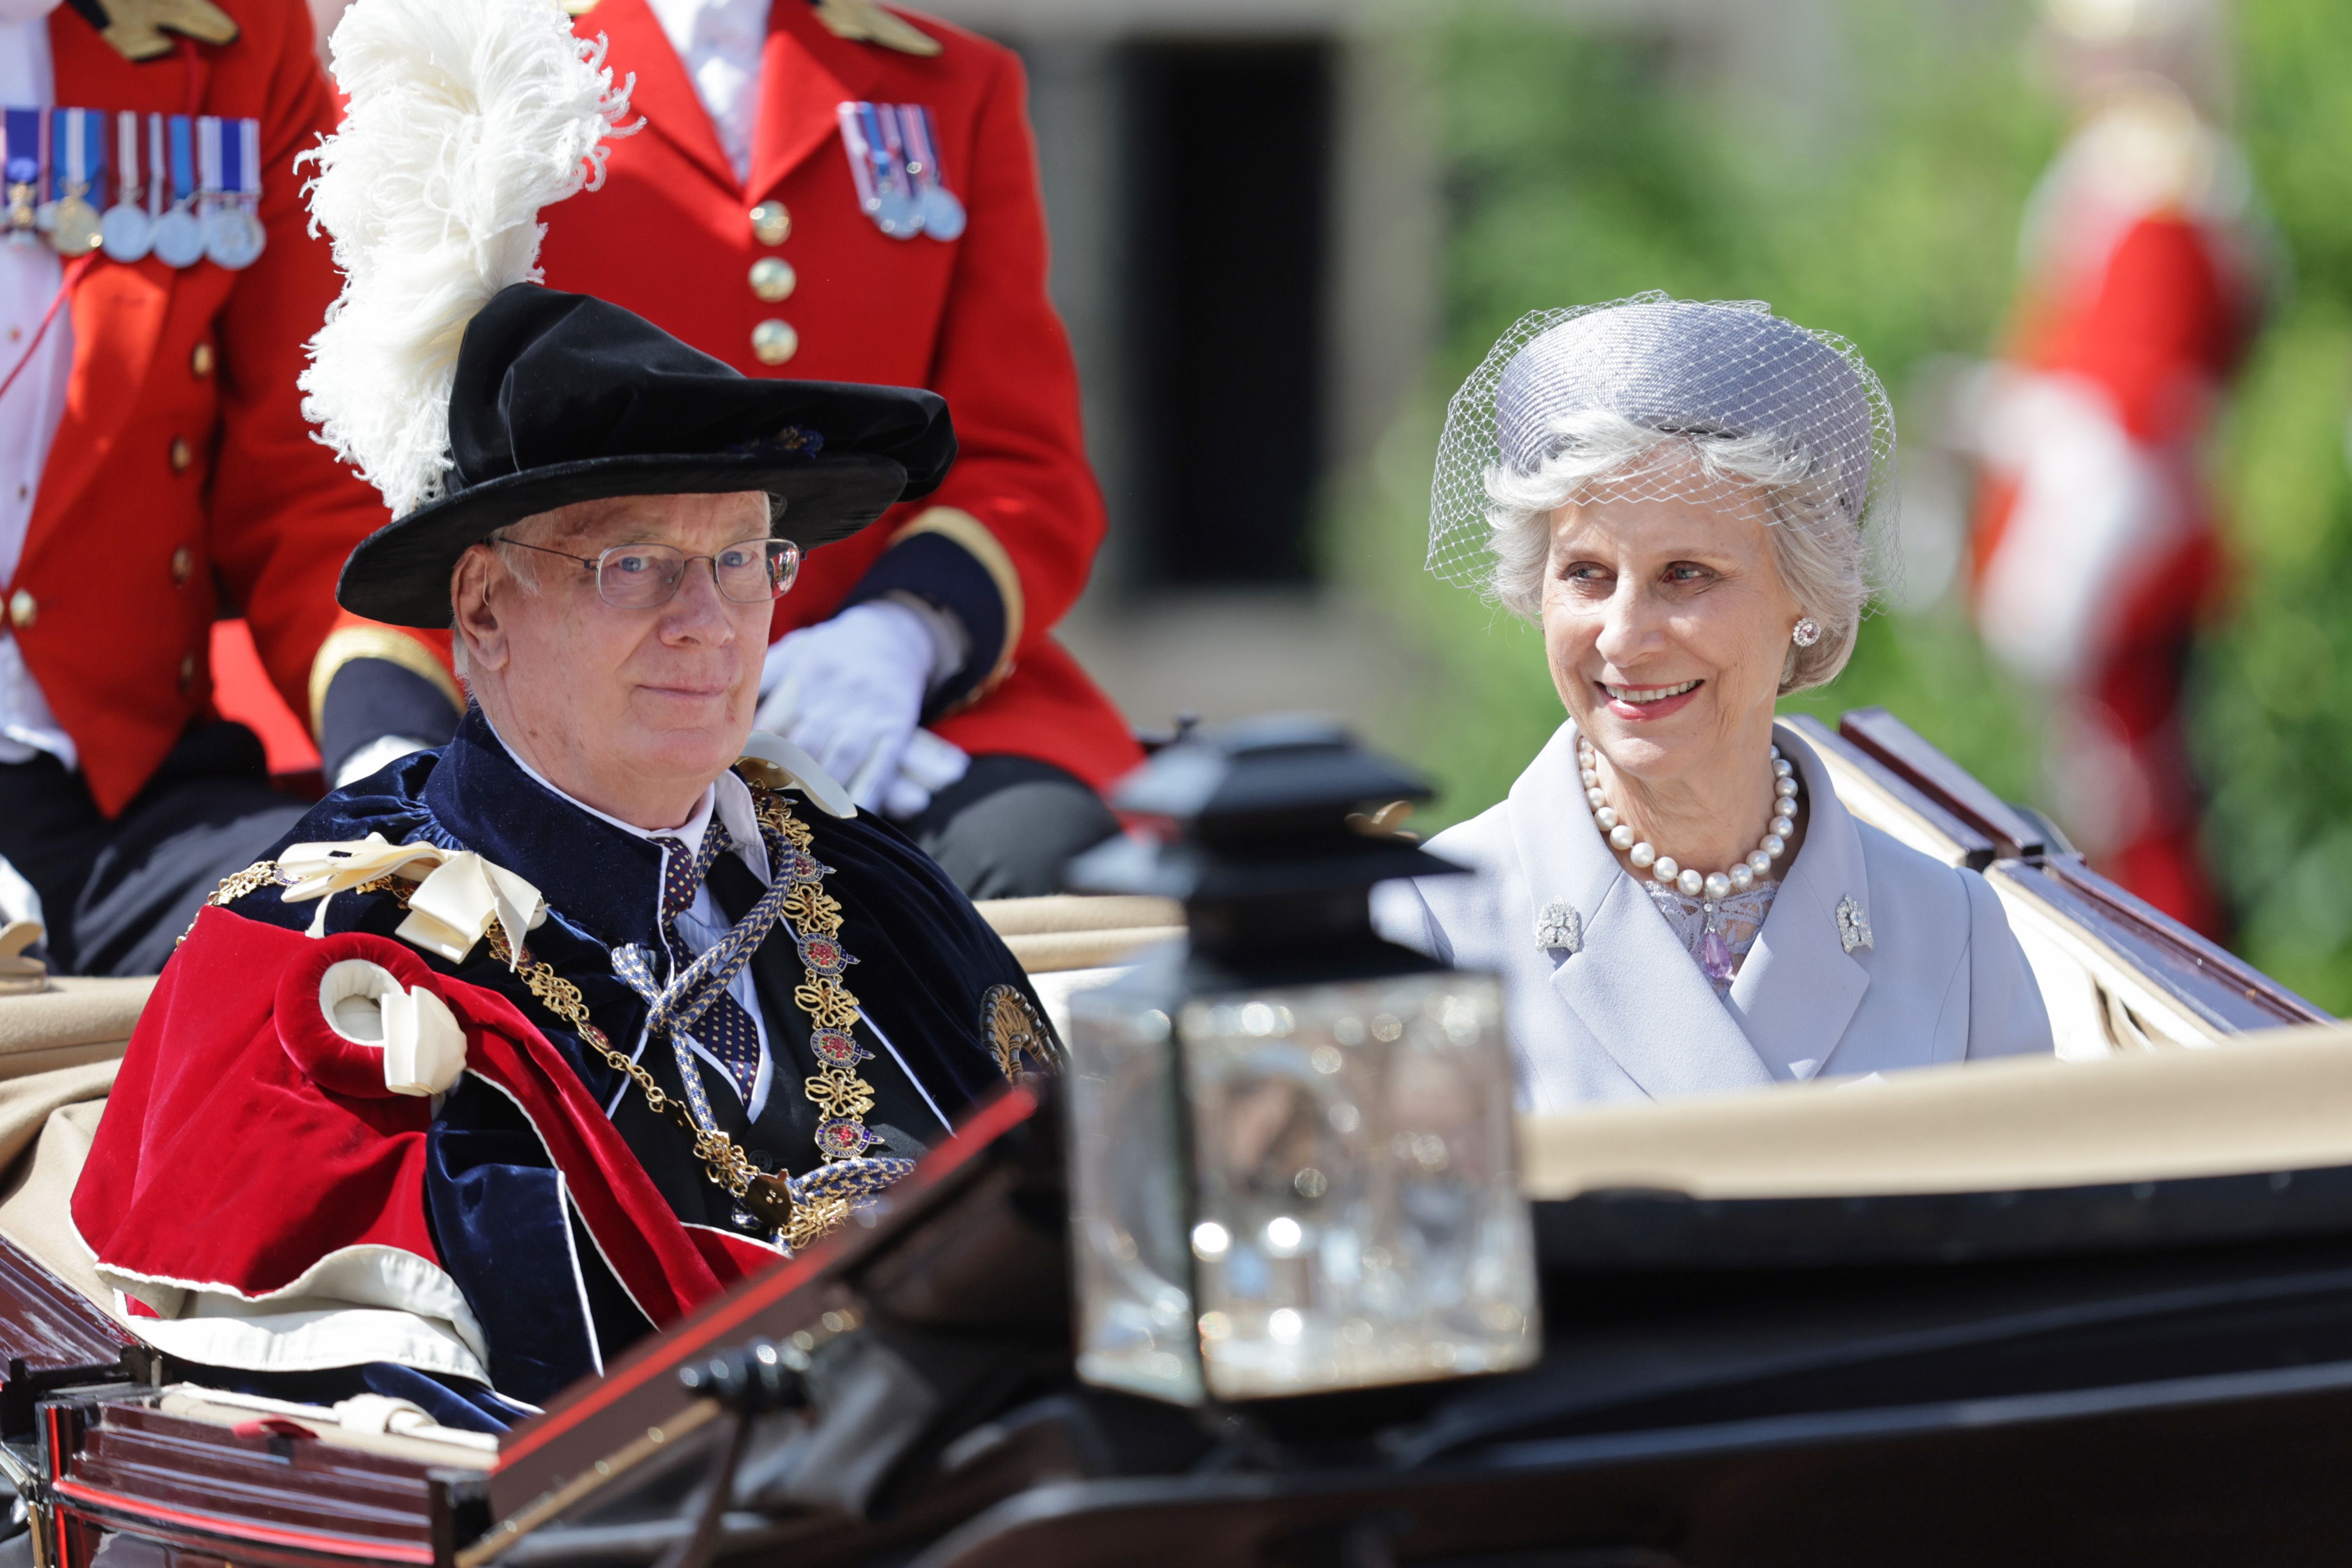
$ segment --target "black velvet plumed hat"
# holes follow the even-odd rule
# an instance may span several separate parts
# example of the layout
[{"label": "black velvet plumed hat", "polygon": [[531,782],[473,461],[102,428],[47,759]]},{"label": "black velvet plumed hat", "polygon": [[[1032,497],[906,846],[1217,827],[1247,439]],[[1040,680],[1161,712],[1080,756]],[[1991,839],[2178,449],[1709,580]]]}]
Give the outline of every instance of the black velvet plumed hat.
[{"label": "black velvet plumed hat", "polygon": [[383,622],[430,629],[449,625],[451,571],[466,549],[522,518],[584,500],[632,496],[765,491],[772,498],[772,534],[810,549],[859,531],[898,502],[934,491],[955,457],[956,442],[944,400],[923,389],[749,378],[625,309],[593,298],[520,282],[499,290],[465,328],[448,406],[449,455],[445,493],[368,537],[345,561],[336,597],[344,609]]}]

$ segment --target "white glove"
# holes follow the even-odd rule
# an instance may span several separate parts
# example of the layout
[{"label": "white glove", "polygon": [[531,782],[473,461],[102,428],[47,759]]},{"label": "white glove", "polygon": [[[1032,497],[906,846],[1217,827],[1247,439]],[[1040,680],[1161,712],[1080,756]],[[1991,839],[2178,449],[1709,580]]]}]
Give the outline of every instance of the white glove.
[{"label": "white glove", "polygon": [[0,926],[24,922],[45,923],[46,916],[39,894],[14,865],[4,857],[0,857]]},{"label": "white glove", "polygon": [[808,750],[822,768],[843,783],[861,809],[885,809],[893,816],[911,816],[927,805],[933,790],[962,775],[964,756],[949,743],[929,737],[908,768],[925,697],[949,651],[925,614],[907,604],[881,599],[853,606],[827,622],[790,633],[767,651],[755,727],[784,736]]},{"label": "white glove", "polygon": [[961,779],[970,768],[971,758],[959,747],[928,729],[918,729],[910,738],[900,766],[899,774],[884,797],[883,810],[891,817],[904,821],[923,812],[938,791]]}]

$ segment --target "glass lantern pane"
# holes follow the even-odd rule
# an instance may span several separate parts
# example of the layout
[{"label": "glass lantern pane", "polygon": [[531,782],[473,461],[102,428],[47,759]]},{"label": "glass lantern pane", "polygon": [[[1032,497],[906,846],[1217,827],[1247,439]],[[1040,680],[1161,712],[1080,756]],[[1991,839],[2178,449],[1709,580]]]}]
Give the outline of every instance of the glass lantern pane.
[{"label": "glass lantern pane", "polygon": [[1076,993],[1072,999],[1071,1061],[1064,1078],[1069,1107],[1074,1270],[1078,1310],[1078,1372],[1087,1382],[1185,1404],[1200,1403],[1203,1394],[1185,1239],[1188,1200],[1177,1129],[1174,1050],[1166,992],[1139,976],[1117,986]]},{"label": "glass lantern pane", "polygon": [[1192,999],[1180,1009],[1195,1181],[1191,1243],[1207,1391],[1220,1399],[1262,1397],[1507,1370],[1530,1364],[1540,1347],[1530,1219],[1517,1181],[1510,1065],[1497,985],[1486,975],[1439,972]]}]

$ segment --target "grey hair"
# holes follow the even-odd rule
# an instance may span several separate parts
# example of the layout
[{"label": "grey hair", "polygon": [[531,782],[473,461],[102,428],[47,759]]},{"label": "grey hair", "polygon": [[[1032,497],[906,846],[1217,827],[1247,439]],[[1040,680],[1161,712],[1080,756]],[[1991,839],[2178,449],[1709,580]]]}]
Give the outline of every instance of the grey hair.
[{"label": "grey hair", "polygon": [[1849,487],[1825,473],[1802,448],[1770,431],[1738,436],[1698,431],[1664,431],[1637,423],[1612,409],[1586,408],[1556,417],[1543,448],[1549,454],[1531,471],[1497,462],[1485,473],[1494,593],[1505,607],[1528,621],[1539,622],[1554,514],[1614,485],[1695,461],[1707,482],[1753,491],[1769,510],[1772,558],[1783,583],[1824,634],[1811,647],[1790,646],[1779,687],[1783,695],[1828,683],[1846,665],[1869,598],[1868,549]]},{"label": "grey hair", "polygon": [[[538,514],[490,533],[479,543],[492,551],[522,591],[536,596],[543,591],[537,555],[533,550],[517,547],[523,542],[513,537],[534,524],[543,521],[549,514]],[[453,670],[457,679],[470,685],[466,639],[458,626],[453,583],[451,654]]]}]

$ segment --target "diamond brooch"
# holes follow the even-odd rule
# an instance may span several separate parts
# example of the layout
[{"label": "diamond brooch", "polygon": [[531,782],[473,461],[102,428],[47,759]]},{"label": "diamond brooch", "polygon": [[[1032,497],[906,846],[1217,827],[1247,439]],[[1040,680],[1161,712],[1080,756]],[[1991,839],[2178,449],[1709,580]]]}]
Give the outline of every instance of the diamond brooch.
[{"label": "diamond brooch", "polygon": [[1837,906],[1836,915],[1842,945],[1847,954],[1874,948],[1873,933],[1866,913],[1862,905],[1851,896],[1846,896]]},{"label": "diamond brooch", "polygon": [[1536,925],[1536,942],[1539,948],[1570,956],[1580,952],[1582,945],[1581,917],[1575,908],[1563,901],[1556,901],[1546,905],[1538,917]]}]

